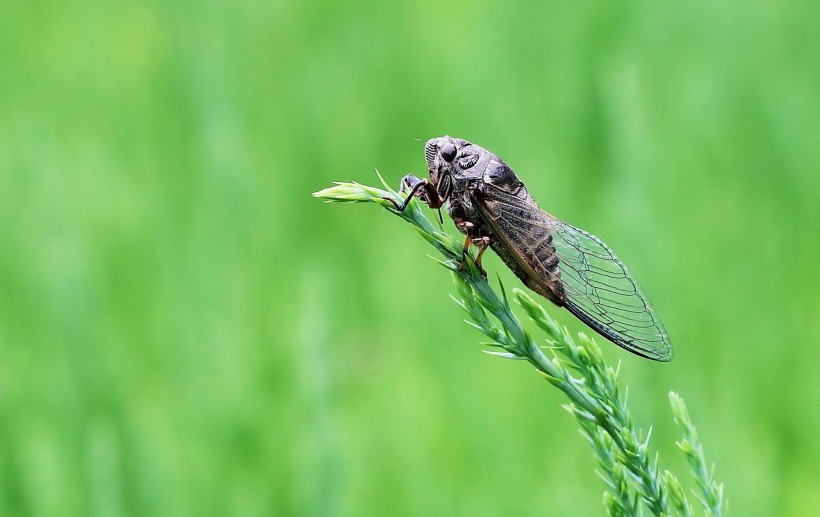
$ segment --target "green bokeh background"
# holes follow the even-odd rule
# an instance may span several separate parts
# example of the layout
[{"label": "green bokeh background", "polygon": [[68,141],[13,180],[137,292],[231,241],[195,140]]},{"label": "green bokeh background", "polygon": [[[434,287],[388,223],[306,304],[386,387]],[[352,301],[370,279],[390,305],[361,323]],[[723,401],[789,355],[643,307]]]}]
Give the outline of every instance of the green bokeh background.
[{"label": "green bokeh background", "polygon": [[[0,515],[600,515],[603,485],[594,472],[594,458],[556,392],[524,365],[485,356],[449,295],[453,290],[448,273],[426,257],[432,249],[407,226],[374,206],[322,205],[309,194],[339,179],[375,183],[374,166],[395,184],[406,172],[425,173],[421,140],[446,133],[469,139],[495,151],[516,170],[544,209],[605,239],[630,266],[666,323],[678,356],[669,365],[644,361],[602,342],[608,361],[620,361],[637,424],[652,429],[661,464],[689,482],[665,394],[674,389],[685,397],[736,516],[807,515],[820,509],[820,279],[820,49],[818,4],[812,1],[558,2],[220,2],[83,0],[74,2],[18,1],[0,9]],[[493,255],[486,266],[510,287],[520,284]],[[556,309],[559,319],[575,331],[583,326]]]}]

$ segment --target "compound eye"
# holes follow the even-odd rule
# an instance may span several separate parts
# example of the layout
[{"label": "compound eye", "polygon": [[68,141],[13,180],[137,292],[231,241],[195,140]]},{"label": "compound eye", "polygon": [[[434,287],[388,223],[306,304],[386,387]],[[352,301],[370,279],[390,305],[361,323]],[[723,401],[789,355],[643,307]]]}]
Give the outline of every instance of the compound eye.
[{"label": "compound eye", "polygon": [[455,159],[457,151],[455,146],[451,143],[447,143],[442,146],[440,153],[443,159],[447,162],[451,162]]}]

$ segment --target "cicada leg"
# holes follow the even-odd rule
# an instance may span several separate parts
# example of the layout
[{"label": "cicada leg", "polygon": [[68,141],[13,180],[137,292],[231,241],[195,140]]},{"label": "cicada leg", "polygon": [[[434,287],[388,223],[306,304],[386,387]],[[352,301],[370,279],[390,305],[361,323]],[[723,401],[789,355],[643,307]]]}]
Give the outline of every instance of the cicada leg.
[{"label": "cicada leg", "polygon": [[400,192],[408,192],[407,196],[401,204],[399,204],[391,198],[384,198],[392,203],[397,210],[401,212],[405,210],[414,196],[420,197],[430,208],[437,209],[443,205],[445,200],[440,194],[434,185],[425,178],[419,178],[411,174],[407,174],[402,178],[400,186]]},{"label": "cicada leg", "polygon": [[458,268],[461,272],[465,267],[468,253],[471,246],[478,246],[478,250],[475,262],[483,278],[487,279],[487,274],[481,264],[483,255],[491,241],[490,237],[482,236],[474,236],[473,233],[475,226],[474,224],[466,221],[462,221],[457,224],[459,230],[466,234],[462,254],[462,261]]},{"label": "cicada leg", "polygon": [[481,264],[483,254],[489,246],[491,241],[490,237],[480,237],[473,240],[473,244],[479,247],[476,258],[476,264],[480,270],[482,275],[486,280],[487,274]]}]

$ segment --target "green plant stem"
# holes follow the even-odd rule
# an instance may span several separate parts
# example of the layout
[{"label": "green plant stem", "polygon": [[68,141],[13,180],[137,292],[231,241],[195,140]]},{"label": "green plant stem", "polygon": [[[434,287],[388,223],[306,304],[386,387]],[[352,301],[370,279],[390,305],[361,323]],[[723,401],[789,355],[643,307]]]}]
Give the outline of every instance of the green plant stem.
[{"label": "green plant stem", "polygon": [[[571,402],[564,407],[578,419],[583,434],[596,450],[602,477],[608,488],[604,500],[610,515],[637,515],[639,498],[654,515],[671,515],[674,508],[679,515],[691,515],[691,507],[677,478],[668,471],[660,476],[657,458],[650,459],[648,448],[650,432],[645,435],[634,426],[625,397],[617,386],[618,369],[607,366],[596,343],[584,334],[578,334],[579,345],[566,329],[562,328],[526,292],[513,289],[516,300],[528,315],[547,335],[546,344],[551,352],[549,357],[525,329],[512,310],[503,287],[500,297],[483,277],[471,254],[464,255],[460,243],[436,226],[425,216],[415,199],[401,213],[388,198],[399,204],[403,201],[402,197],[388,186],[379,175],[386,190],[355,183],[341,183],[313,195],[334,202],[374,202],[415,226],[419,233],[445,257],[439,263],[452,271],[455,286],[460,296],[453,299],[469,314],[469,322],[493,341],[488,345],[499,349],[488,353],[511,359],[525,360],[535,367],[548,381],[566,394]],[[682,400],[672,398],[677,420],[684,429],[684,439],[677,444],[686,454],[701,489],[699,499],[710,513],[718,516],[723,505],[722,486],[715,485],[712,475],[706,470],[701,447]]]},{"label": "green plant stem", "polygon": [[669,397],[675,420],[683,432],[683,439],[678,441],[677,445],[687,458],[699,489],[698,499],[706,509],[706,514],[719,517],[725,514],[727,504],[724,499],[723,490],[723,485],[716,482],[714,478],[714,465],[708,470],[702,445],[683,399],[676,392],[670,392]]}]

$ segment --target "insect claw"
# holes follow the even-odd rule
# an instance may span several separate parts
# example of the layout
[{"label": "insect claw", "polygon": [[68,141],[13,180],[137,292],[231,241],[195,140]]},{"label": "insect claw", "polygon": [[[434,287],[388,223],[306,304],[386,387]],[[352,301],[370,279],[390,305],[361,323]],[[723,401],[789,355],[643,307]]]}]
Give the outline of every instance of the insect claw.
[{"label": "insect claw", "polygon": [[387,201],[391,202],[398,211],[402,211],[402,209],[400,205],[393,199],[388,197],[382,197],[381,199],[387,200]]},{"label": "insect claw", "polygon": [[484,279],[487,280],[487,275],[486,270],[482,267],[481,263],[483,255],[490,243],[490,237],[482,237],[474,240],[473,244],[477,244],[475,243],[478,242],[479,250],[476,257],[476,264],[480,271]]}]

